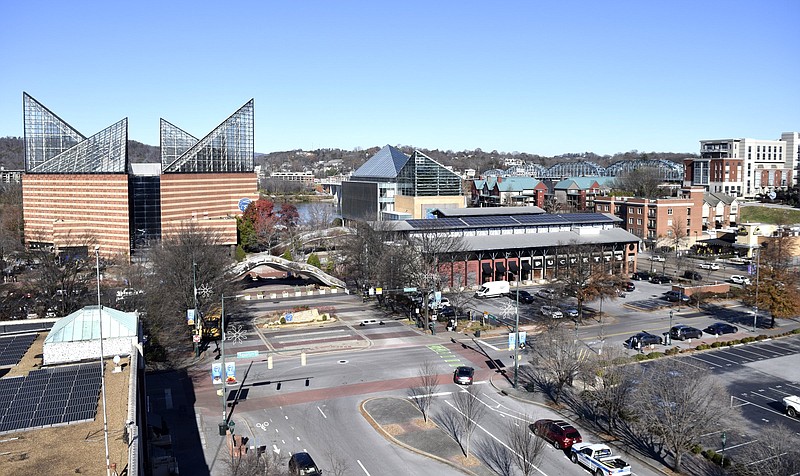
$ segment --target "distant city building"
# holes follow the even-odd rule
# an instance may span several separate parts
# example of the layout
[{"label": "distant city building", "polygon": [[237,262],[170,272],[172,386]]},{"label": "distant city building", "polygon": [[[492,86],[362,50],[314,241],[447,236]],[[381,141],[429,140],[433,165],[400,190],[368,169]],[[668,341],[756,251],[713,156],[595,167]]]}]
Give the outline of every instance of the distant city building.
[{"label": "distant city building", "polygon": [[701,159],[685,159],[685,169],[684,186],[701,186],[711,192],[720,192],[747,198],[790,188],[798,183],[800,162],[800,132],[784,132],[778,140],[764,140],[745,138],[738,139],[704,140],[700,141]]},{"label": "distant city building", "polygon": [[52,247],[57,250],[76,249],[87,251],[96,244],[104,257],[121,256],[129,260],[133,250],[145,247],[152,241],[177,232],[184,224],[193,221],[218,235],[222,244],[234,245],[237,241],[236,216],[241,214],[246,203],[259,198],[253,160],[253,103],[252,99],[201,140],[161,119],[161,164],[130,164],[127,155],[127,118],[92,136],[85,137],[25,92],[23,96],[25,131],[25,173],[22,180],[23,192],[24,236],[27,245]]},{"label": "distant city building", "polygon": [[0,167],[0,183],[4,184],[21,183],[24,170],[13,170],[5,169],[5,167]]},{"label": "distant city building", "polygon": [[352,174],[348,180],[342,182],[341,195],[342,216],[346,220],[380,221],[386,219],[397,219],[400,215],[384,216],[385,211],[409,215],[414,218],[426,218],[434,209],[451,207],[462,208],[467,204],[463,195],[461,177],[417,150],[410,157],[395,147],[387,145],[380,150]]},{"label": "distant city building", "polygon": [[480,207],[515,206],[524,206],[528,205],[542,207],[548,191],[547,185],[543,182],[532,177],[514,176],[490,176],[485,179],[476,179],[471,181],[471,202],[473,206]]},{"label": "distant city building", "polygon": [[270,178],[274,179],[287,181],[309,183],[313,183],[315,178],[314,173],[310,171],[293,172],[289,171],[281,171],[279,172],[273,172],[270,176]]},{"label": "distant city building", "polygon": [[563,209],[576,212],[589,211],[595,211],[595,206],[594,201],[595,197],[607,195],[611,188],[610,185],[614,179],[613,177],[576,177],[562,180],[553,185],[553,196]]}]

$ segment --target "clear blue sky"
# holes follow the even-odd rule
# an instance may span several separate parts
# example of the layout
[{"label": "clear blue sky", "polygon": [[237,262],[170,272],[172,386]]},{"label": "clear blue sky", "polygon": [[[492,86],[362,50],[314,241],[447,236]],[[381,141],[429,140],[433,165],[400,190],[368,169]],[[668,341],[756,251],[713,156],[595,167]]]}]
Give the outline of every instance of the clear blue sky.
[{"label": "clear blue sky", "polygon": [[800,0],[620,1],[375,1],[75,1],[1,1],[0,7],[0,136],[23,136],[22,91],[26,91],[85,135],[91,135],[122,118],[129,117],[129,138],[158,146],[160,117],[202,138],[249,99],[255,98],[255,151],[407,145],[431,149],[520,151],[545,155],[589,151],[605,155],[630,150],[696,152],[702,139],[751,137],[776,140],[782,131],[800,131]]}]

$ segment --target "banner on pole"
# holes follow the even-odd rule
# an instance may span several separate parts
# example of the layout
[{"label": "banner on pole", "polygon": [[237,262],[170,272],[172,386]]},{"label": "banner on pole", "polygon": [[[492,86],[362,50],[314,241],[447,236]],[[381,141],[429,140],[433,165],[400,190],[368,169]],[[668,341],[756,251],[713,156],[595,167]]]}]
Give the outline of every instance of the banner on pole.
[{"label": "banner on pole", "polygon": [[221,363],[213,363],[212,366],[212,372],[211,370],[212,378],[212,383],[215,384],[221,384],[222,382],[222,377],[221,379],[222,371],[222,367]]},{"label": "banner on pole", "polygon": [[233,385],[237,383],[235,372],[236,374],[235,366],[235,362],[226,362],[225,368],[226,378],[226,384]]}]

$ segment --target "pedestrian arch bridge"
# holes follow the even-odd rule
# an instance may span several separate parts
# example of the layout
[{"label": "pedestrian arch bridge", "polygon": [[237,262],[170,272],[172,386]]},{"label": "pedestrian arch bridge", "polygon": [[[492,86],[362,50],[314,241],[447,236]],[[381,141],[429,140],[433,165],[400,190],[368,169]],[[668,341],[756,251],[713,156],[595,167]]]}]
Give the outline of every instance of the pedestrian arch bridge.
[{"label": "pedestrian arch bridge", "polygon": [[316,279],[329,287],[345,288],[345,283],[337,278],[331,276],[315,266],[305,263],[292,261],[264,252],[250,255],[244,260],[236,264],[230,271],[238,278],[255,268],[261,266],[268,266],[283,271]]}]

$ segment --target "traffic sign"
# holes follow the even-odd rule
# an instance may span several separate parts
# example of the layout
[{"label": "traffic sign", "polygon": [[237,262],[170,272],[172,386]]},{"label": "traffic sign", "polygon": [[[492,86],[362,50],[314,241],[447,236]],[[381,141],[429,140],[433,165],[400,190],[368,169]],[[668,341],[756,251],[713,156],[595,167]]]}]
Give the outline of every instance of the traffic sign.
[{"label": "traffic sign", "polygon": [[407,293],[412,292],[416,292],[417,290],[417,288],[415,287],[405,287],[407,288],[403,288],[403,292]]},{"label": "traffic sign", "polygon": [[195,343],[199,343],[201,340],[201,336],[199,334],[195,334],[194,336],[193,334],[193,342]]}]

